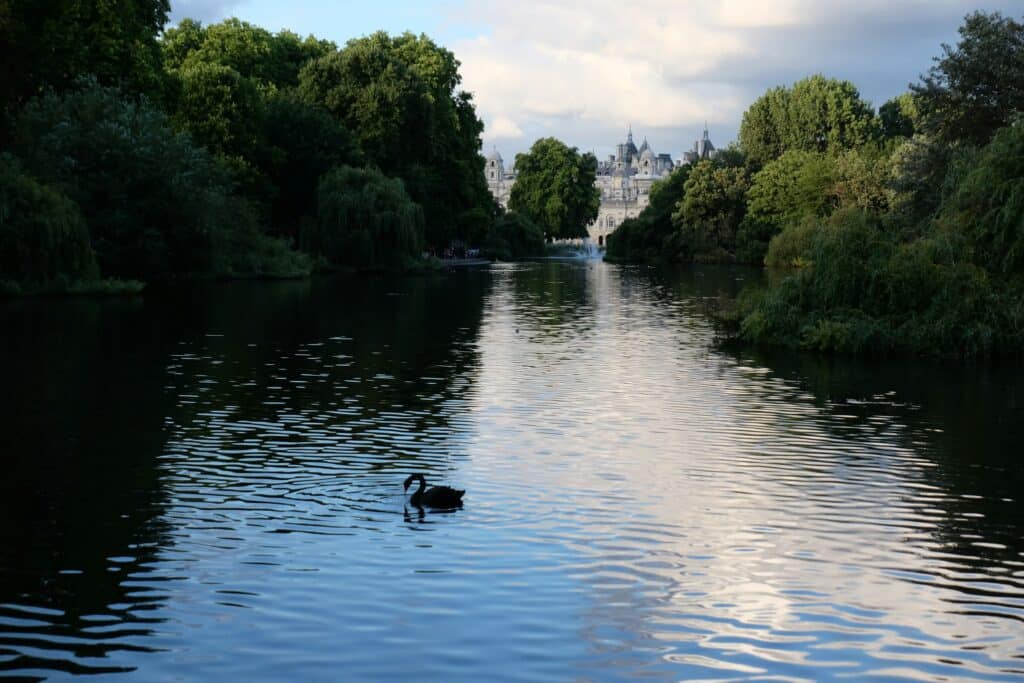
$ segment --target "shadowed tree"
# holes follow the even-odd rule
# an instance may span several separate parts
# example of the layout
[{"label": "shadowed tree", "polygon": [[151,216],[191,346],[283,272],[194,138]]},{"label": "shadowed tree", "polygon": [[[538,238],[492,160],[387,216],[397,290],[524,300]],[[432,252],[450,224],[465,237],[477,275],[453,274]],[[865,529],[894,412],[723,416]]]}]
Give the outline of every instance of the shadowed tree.
[{"label": "shadowed tree", "polygon": [[163,94],[165,82],[160,47],[156,39],[168,19],[169,0],[4,0],[0,4],[0,43],[3,47],[3,57],[0,61],[0,106],[10,111],[49,88],[62,91],[72,86],[81,75],[92,75],[103,85],[117,85],[128,95],[146,94],[159,99]]},{"label": "shadowed tree", "polygon": [[53,189],[37,182],[25,174],[15,158],[6,153],[0,155],[0,282],[7,281],[45,285],[55,281],[69,282],[95,279],[98,275],[98,268],[90,242],[88,229],[77,206],[65,196]]},{"label": "shadowed tree", "polygon": [[919,83],[911,86],[923,117],[926,130],[942,142],[965,142],[978,146],[987,143],[998,129],[1009,123],[1024,110],[1024,24],[996,13],[989,14],[978,12],[968,15],[959,30],[961,41],[954,47],[942,45],[943,54]]},{"label": "shadowed tree", "polygon": [[879,119],[883,136],[887,138],[895,138],[899,137],[910,138],[920,129],[920,112],[914,95],[908,92],[891,99],[879,108]]},{"label": "shadowed tree", "polygon": [[454,238],[469,239],[481,236],[490,218],[491,198],[484,179],[480,137],[483,129],[469,94],[458,90],[461,80],[458,63],[453,54],[422,35],[405,34],[393,37],[381,32],[349,42],[343,49],[306,64],[300,75],[299,93],[309,102],[323,106],[354,134],[367,162],[377,165],[384,173],[402,178],[410,197],[424,208],[428,243],[439,247]]},{"label": "shadowed tree", "polygon": [[411,200],[400,179],[388,178],[376,169],[359,169],[342,166],[323,176],[318,187],[318,223],[309,226],[303,236],[303,245],[309,252],[325,256],[331,263],[361,267],[401,266],[419,257],[423,244],[423,213],[421,207]]},{"label": "shadowed tree", "polygon": [[608,238],[607,258],[614,260],[676,260],[683,256],[673,251],[674,243],[668,243],[676,231],[672,221],[672,215],[684,197],[684,187],[692,166],[686,165],[674,170],[668,177],[656,182],[651,186],[649,203],[637,217],[625,220]]},{"label": "shadowed tree", "polygon": [[692,258],[715,260],[731,260],[735,254],[736,244],[736,232],[742,221],[746,210],[745,197],[750,184],[750,179],[746,169],[740,166],[728,166],[712,160],[698,162],[690,172],[684,185],[684,196],[672,218],[673,223],[680,233],[684,251]]}]

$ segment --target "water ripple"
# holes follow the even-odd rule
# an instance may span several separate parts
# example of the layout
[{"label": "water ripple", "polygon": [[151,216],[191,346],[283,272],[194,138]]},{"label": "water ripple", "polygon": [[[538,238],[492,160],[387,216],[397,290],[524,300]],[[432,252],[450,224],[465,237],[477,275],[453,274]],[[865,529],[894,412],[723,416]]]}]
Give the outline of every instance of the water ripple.
[{"label": "water ripple", "polygon": [[[985,430],[980,417],[958,424],[913,395],[913,383],[842,366],[794,369],[766,357],[718,351],[701,302],[752,277],[731,269],[691,269],[671,277],[599,264],[498,265],[475,280],[416,281],[289,294],[273,318],[262,298],[232,302],[192,334],[178,331],[151,377],[161,397],[141,432],[163,434],[151,466],[129,485],[155,494],[100,517],[86,509],[60,518],[70,530],[76,514],[123,522],[129,541],[78,552],[68,531],[33,555],[31,540],[16,540],[33,561],[8,567],[0,609],[0,672],[31,678],[98,673],[149,680],[360,679],[437,676],[449,680],[731,680],[762,677],[778,680],[1019,680],[1024,670],[1024,548],[1015,490],[1022,466],[992,447],[983,458],[956,445],[964,430]],[[469,490],[465,508],[446,515],[409,509],[400,482],[413,470]]]}]

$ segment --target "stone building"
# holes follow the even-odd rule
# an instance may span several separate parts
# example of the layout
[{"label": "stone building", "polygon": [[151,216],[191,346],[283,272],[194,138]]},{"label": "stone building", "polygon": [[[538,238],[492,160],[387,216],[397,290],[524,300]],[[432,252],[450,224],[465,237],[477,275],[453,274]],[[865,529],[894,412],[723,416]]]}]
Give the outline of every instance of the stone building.
[{"label": "stone building", "polygon": [[684,163],[694,163],[701,160],[712,158],[717,155],[717,151],[710,140],[706,123],[702,138],[694,143],[693,149],[684,153],[683,158]]},{"label": "stone building", "polygon": [[505,171],[503,159],[496,149],[487,158],[485,165],[485,174],[489,190],[497,202],[503,207],[507,208],[511,192],[511,188],[514,183],[515,175],[512,171]]},{"label": "stone building", "polygon": [[[635,145],[631,128],[627,134],[626,141],[616,146],[616,153],[605,160],[599,160],[594,184],[602,194],[598,217],[588,228],[590,239],[599,246],[605,246],[608,235],[626,219],[637,216],[648,205],[651,186],[682,165],[713,157],[716,152],[705,127],[702,139],[695,142],[693,150],[685,152],[681,160],[674,161],[668,153],[655,154],[645,137],[639,148]],[[487,183],[492,195],[503,207],[507,207],[516,175],[514,169],[505,170],[502,156],[495,150],[486,158],[485,171]]]}]

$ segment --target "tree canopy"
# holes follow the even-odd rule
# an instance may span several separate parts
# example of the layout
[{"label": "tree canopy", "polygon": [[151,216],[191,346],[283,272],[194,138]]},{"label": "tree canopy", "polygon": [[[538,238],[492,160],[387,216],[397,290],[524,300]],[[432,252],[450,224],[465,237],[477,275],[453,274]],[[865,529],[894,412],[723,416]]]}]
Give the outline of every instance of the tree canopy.
[{"label": "tree canopy", "polygon": [[739,135],[740,143],[750,162],[759,167],[789,150],[821,152],[842,150],[861,146],[877,138],[879,131],[874,111],[870,104],[862,99],[857,88],[851,82],[815,75],[797,82],[790,88],[777,87],[770,90],[752,104],[743,116]]},{"label": "tree canopy", "polygon": [[982,145],[988,142],[999,128],[1007,125],[1024,110],[1024,24],[997,12],[989,14],[977,12],[967,16],[959,31],[961,38],[955,48],[943,43],[941,56],[918,84],[911,86],[928,130],[943,142],[963,141],[973,145]]},{"label": "tree canopy", "polygon": [[195,64],[217,64],[231,69],[243,77],[265,86],[288,88],[297,86],[299,72],[306,63],[334,51],[336,47],[333,43],[309,36],[304,39],[294,33],[285,30],[275,33],[232,17],[209,27],[190,19],[185,19],[165,32],[161,42],[165,63],[169,70],[181,70]]},{"label": "tree canopy", "polygon": [[[77,89],[61,95],[51,93],[30,103],[17,119],[14,149],[29,173],[67,195],[80,207],[89,225],[92,244],[103,275],[142,279],[202,273],[231,273],[247,269],[264,272],[271,268],[260,259],[242,261],[257,252],[274,260],[285,247],[262,238],[251,206],[235,194],[231,172],[204,148],[196,147],[189,136],[173,131],[167,115],[149,103],[125,100],[118,89],[102,87],[93,81],[81,81]],[[303,270],[302,259],[281,258],[285,268]]]},{"label": "tree canopy", "polygon": [[[469,94],[460,90],[459,64],[454,55],[425,36],[377,34],[351,41],[341,51],[331,42],[283,30],[275,33],[233,18],[209,26],[187,18],[165,31],[169,0],[47,0],[0,0],[0,38],[5,58],[0,65],[0,144],[13,154],[1,172],[14,194],[4,196],[4,212],[18,206],[19,219],[5,217],[0,249],[9,263],[16,253],[38,260],[11,275],[16,280],[48,280],[54,268],[78,280],[89,270],[42,247],[76,243],[105,276],[153,280],[193,276],[277,276],[309,273],[311,261],[300,250],[304,244],[325,262],[375,267],[421,258],[425,239],[438,248],[458,238],[481,246],[497,215],[484,178],[480,142],[483,126]],[[343,219],[337,208],[351,199],[362,218]],[[328,244],[352,246],[351,255],[327,249]]]},{"label": "tree canopy", "polygon": [[570,147],[555,138],[543,138],[536,141],[528,152],[517,155],[515,165],[518,175],[512,188],[509,204],[510,209],[523,214],[543,229],[547,237],[557,239],[587,237],[587,225],[596,220],[600,205],[600,192],[595,186],[597,161],[592,153],[581,154],[575,147]]},{"label": "tree canopy", "polygon": [[104,85],[117,85],[127,94],[147,94],[157,99],[162,98],[165,84],[160,48],[156,40],[167,20],[169,11],[169,0],[46,0],[5,0],[0,6],[0,43],[3,47],[3,58],[0,62],[0,108],[11,111],[48,89],[62,91],[72,87],[78,77],[89,73]]},{"label": "tree canopy", "polygon": [[461,80],[455,56],[425,36],[407,33],[397,37],[381,32],[348,42],[344,48],[308,63],[300,73],[299,93],[307,101],[324,107],[353,134],[367,162],[378,166],[383,172],[402,178],[411,197],[423,207],[427,223],[427,242],[441,247],[453,238],[481,237],[488,220],[491,200],[483,174],[484,160],[479,153],[483,124],[476,115],[470,94],[457,90]]},{"label": "tree canopy", "polygon": [[736,247],[736,232],[744,217],[746,210],[745,197],[751,181],[745,167],[728,165],[711,160],[704,160],[696,164],[690,172],[684,185],[683,197],[672,219],[693,257],[712,260],[729,260]]}]

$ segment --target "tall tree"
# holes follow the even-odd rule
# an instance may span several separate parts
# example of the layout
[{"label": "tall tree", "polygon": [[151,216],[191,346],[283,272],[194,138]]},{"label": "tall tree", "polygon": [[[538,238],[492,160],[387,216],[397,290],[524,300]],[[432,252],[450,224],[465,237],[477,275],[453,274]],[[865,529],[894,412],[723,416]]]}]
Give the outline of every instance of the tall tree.
[{"label": "tall tree", "polygon": [[1024,23],[1003,16],[998,12],[990,14],[978,12],[966,16],[964,25],[959,29],[961,39],[955,48],[943,43],[943,54],[919,83],[910,87],[916,96],[928,130],[943,142],[965,142],[979,146],[988,142],[998,129],[1006,125],[1024,110]]},{"label": "tall tree", "polygon": [[256,86],[252,80],[244,77],[231,67],[211,62],[190,61],[177,73],[181,86],[177,110],[174,119],[179,127],[190,132],[195,140],[211,151],[227,157],[243,158],[255,152],[263,116],[263,102]]},{"label": "tall tree", "polygon": [[204,27],[200,22],[187,19],[166,31],[161,43],[166,64],[169,69],[180,70],[197,63],[211,63],[231,68],[242,76],[265,86],[271,85],[277,88],[297,87],[299,70],[309,61],[320,57],[334,50],[335,44],[309,36],[305,39],[287,30],[276,34],[235,18]]},{"label": "tall tree", "polygon": [[168,19],[169,0],[4,0],[0,5],[0,43],[3,47],[3,57],[0,61],[0,106],[10,111],[48,88],[63,91],[84,75],[93,75],[101,84],[117,85],[127,94],[144,94],[161,97],[164,89],[161,53],[156,39]]},{"label": "tall tree", "polygon": [[[263,268],[260,259],[284,254],[283,245],[267,242],[257,229],[247,202],[234,195],[232,176],[218,159],[172,128],[167,116],[147,101],[127,101],[117,89],[100,87],[93,82],[59,96],[53,92],[31,101],[18,116],[12,151],[22,159],[28,173],[72,199],[85,216],[102,275],[150,280],[193,273],[226,272],[240,267]],[[237,266],[245,259],[249,266]]]},{"label": "tall tree", "polygon": [[362,157],[351,134],[333,117],[322,108],[297,98],[289,91],[275,94],[266,101],[263,132],[264,146],[256,163],[276,192],[269,203],[270,223],[274,231],[294,239],[298,239],[301,226],[316,216],[316,196],[318,183],[321,176],[337,166],[362,164]]},{"label": "tall tree", "polygon": [[461,80],[458,63],[453,54],[422,35],[391,36],[381,32],[349,42],[343,49],[311,62],[300,73],[299,93],[308,101],[325,107],[349,130],[353,132],[368,163],[375,164],[386,173],[402,178],[411,197],[425,209],[428,243],[439,247],[454,237],[468,238],[471,232],[480,232],[480,221],[488,220],[491,199],[483,176],[483,159],[479,152],[483,124],[477,116],[470,95],[458,90]]},{"label": "tall tree", "polygon": [[524,215],[541,227],[548,238],[578,238],[587,236],[587,226],[597,218],[600,204],[600,192],[595,186],[597,160],[592,153],[580,154],[576,147],[571,148],[555,138],[542,138],[535,142],[529,152],[516,155],[515,165],[518,175],[512,189],[509,204],[509,208]]},{"label": "tall tree", "polygon": [[684,242],[689,246],[690,256],[705,256],[716,259],[725,258],[735,252],[737,230],[743,220],[746,210],[745,197],[751,181],[746,170],[739,166],[727,166],[712,160],[698,162],[690,172],[684,185],[684,196],[671,220],[682,234]]},{"label": "tall tree", "polygon": [[798,150],[820,152],[845,150],[864,145],[878,137],[878,125],[873,109],[869,103],[862,99],[856,87],[851,82],[815,75],[797,82],[790,89],[774,88],[757,100],[744,114],[740,131],[740,142],[751,163],[758,167],[765,164],[789,150]]}]

